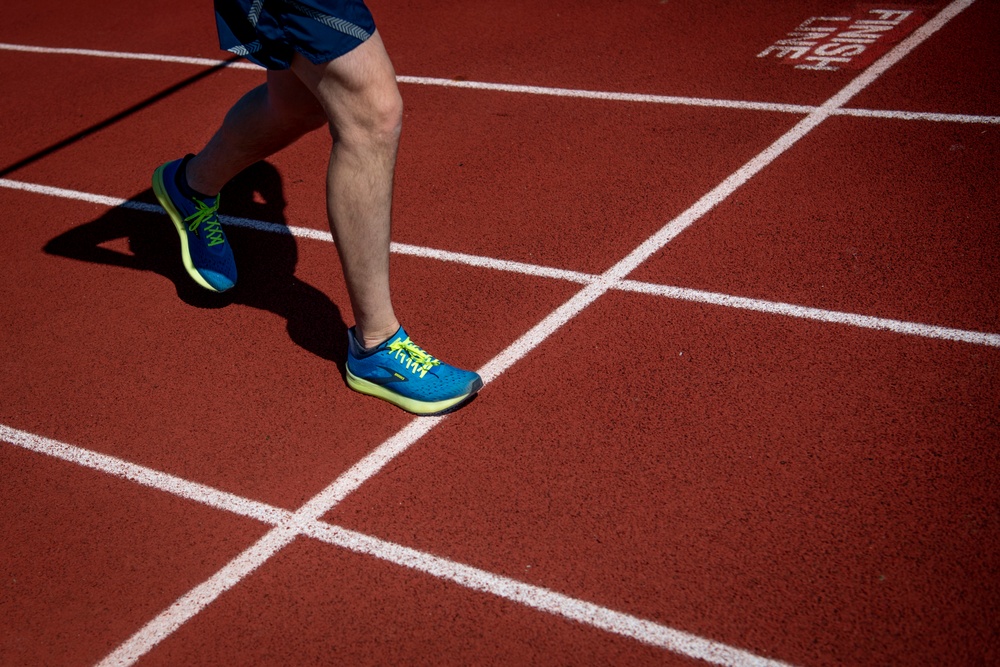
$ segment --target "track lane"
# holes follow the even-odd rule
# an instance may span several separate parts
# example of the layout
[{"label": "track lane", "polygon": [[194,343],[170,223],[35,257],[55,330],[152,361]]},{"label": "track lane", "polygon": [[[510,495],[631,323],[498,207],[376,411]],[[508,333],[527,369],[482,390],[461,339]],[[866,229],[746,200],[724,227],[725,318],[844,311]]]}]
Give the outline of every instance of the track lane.
[{"label": "track lane", "polygon": [[[990,479],[1000,460],[991,444],[1000,436],[996,422],[1000,351],[791,320],[615,293],[594,304],[510,371],[476,412],[426,437],[425,442],[324,517],[327,521],[559,591],[794,664],[974,664],[989,653],[983,639],[998,630],[988,611],[996,594],[991,573],[999,564],[993,551],[980,547],[1000,540],[1000,527],[988,509],[1000,501]],[[553,368],[572,370],[547,384],[536,381]]]},{"label": "track lane", "polygon": [[504,577],[359,533],[313,520],[304,522],[288,512],[100,453],[0,425],[0,439],[17,447],[79,465],[212,507],[281,527],[296,520],[299,529],[316,540],[454,583],[466,588],[617,635],[637,640],[645,645],[669,650],[680,655],[704,659],[716,664],[763,667],[786,667],[781,663],[760,658],[744,651],[641,619],[510,578]]},{"label": "track lane", "polygon": [[[236,229],[230,235],[242,263],[240,292],[216,300],[192,287],[175,260],[175,232],[162,215],[100,207],[79,201],[39,207],[36,194],[5,190],[0,195],[6,209],[20,211],[19,222],[3,238],[4,264],[0,292],[8,316],[0,326],[0,342],[8,352],[0,362],[0,423],[72,442],[284,507],[295,508],[408,421],[408,416],[348,390],[340,369],[346,344],[345,324],[338,305],[347,302],[333,247],[255,231]],[[457,364],[479,365],[523,330],[522,314],[530,310],[539,318],[575,288],[572,284],[397,256],[393,260],[402,316],[429,351],[446,350]],[[428,310],[422,306],[426,289],[446,290],[467,306],[461,311]]]},{"label": "track lane", "polygon": [[759,52],[810,15],[842,8],[852,3],[809,2],[777,3],[758,1],[721,6],[709,3],[644,0],[626,0],[614,3],[559,0],[542,3],[521,0],[499,3],[438,2],[431,6],[418,2],[377,0],[371,5],[398,72],[413,75],[573,88],[603,89],[640,93],[752,99],[792,103],[820,103],[842,87],[854,76],[846,71],[819,78],[757,58]]},{"label": "track lane", "polygon": [[816,132],[698,226],[636,271],[634,279],[669,284],[683,284],[707,290],[877,316],[982,331],[1000,331],[1000,243],[996,235],[994,156],[1000,148],[1000,131],[961,125],[930,125],[834,118]]},{"label": "track lane", "polygon": [[412,664],[443,665],[493,664],[580,664],[693,665],[706,663],[675,655],[604,631],[545,614],[400,567],[309,540],[300,540],[289,546],[232,591],[150,652],[142,664],[155,665],[226,662],[263,665],[275,661],[298,664],[326,663],[331,660],[358,665]]},{"label": "track lane", "polygon": [[157,611],[260,535],[263,527],[255,521],[217,513],[166,493],[152,492],[59,460],[3,444],[0,448],[0,466],[5,472],[0,492],[5,538],[0,554],[0,569],[3,579],[0,601],[0,663],[7,665],[91,665],[112,649],[133,625]]},{"label": "track lane", "polygon": [[[798,118],[782,113],[750,113],[737,109],[690,108],[516,95],[501,92],[430,89],[424,86],[404,86],[405,126],[396,174],[394,237],[398,242],[599,273],[610,265],[790,127]],[[257,72],[222,71],[12,174],[9,178],[128,198],[148,188],[149,167],[198,148],[232,99],[261,78]],[[281,197],[283,215],[295,225],[327,229],[322,178],[331,140],[319,130],[274,157],[272,162],[281,174],[281,191],[259,195]],[[135,62],[71,56],[65,73],[51,75],[50,88],[64,81],[67,89],[83,97],[88,85],[73,86],[96,60],[101,77],[112,77],[135,69]],[[80,129],[48,100],[51,144]],[[165,87],[191,76],[194,67],[176,64],[156,64]],[[224,197],[224,212],[249,217],[253,209],[242,197]],[[119,110],[159,91],[152,87],[120,101]],[[122,164],[122,169],[78,169],[81,164]],[[168,131],[177,118],[185,118],[186,132]],[[610,220],[628,221],[613,234],[606,233]],[[135,146],[142,145],[147,159],[136,160]],[[12,59],[54,57],[12,53]]]}]

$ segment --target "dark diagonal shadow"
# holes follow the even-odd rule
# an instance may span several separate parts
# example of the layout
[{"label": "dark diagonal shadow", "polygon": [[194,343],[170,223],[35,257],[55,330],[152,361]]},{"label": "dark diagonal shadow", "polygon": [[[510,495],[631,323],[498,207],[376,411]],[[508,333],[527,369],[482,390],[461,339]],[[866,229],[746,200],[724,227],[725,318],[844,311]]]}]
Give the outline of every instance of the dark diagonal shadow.
[{"label": "dark diagonal shadow", "polygon": [[[220,308],[236,303],[271,312],[286,319],[290,338],[307,351],[337,364],[343,374],[347,350],[347,328],[336,305],[323,292],[296,278],[297,252],[296,239],[291,235],[230,226],[225,228],[238,265],[238,283],[232,290],[219,294],[198,286],[182,268],[178,234],[166,215],[116,207],[95,220],[71,229],[51,240],[44,248],[47,253],[77,260],[157,273],[173,281],[180,298],[189,305],[200,308]],[[285,202],[280,175],[271,164],[262,161],[242,172],[226,186],[221,200],[227,213],[287,226],[284,216]],[[132,201],[155,201],[151,188],[133,197]],[[131,253],[120,252],[106,246],[121,244],[124,239]],[[337,261],[332,250],[330,260]]]},{"label": "dark diagonal shadow", "polygon": [[15,163],[0,169],[0,177],[4,177],[47,156],[114,124],[199,81],[226,67],[233,62],[239,60],[240,56],[233,56],[218,64],[201,71],[155,94],[116,114],[47,147]]}]

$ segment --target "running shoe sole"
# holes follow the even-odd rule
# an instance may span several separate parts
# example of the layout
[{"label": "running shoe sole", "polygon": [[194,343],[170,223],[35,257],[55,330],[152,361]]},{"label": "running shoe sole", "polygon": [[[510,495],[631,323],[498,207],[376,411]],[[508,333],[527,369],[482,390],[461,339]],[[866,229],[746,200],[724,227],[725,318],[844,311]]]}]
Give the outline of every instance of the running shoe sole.
[{"label": "running shoe sole", "polygon": [[461,405],[477,393],[483,386],[481,379],[477,379],[473,384],[470,391],[457,397],[432,402],[422,401],[395,393],[378,384],[368,381],[356,376],[347,368],[346,375],[346,380],[349,387],[361,393],[382,399],[414,414],[425,416],[430,416],[445,413]]}]

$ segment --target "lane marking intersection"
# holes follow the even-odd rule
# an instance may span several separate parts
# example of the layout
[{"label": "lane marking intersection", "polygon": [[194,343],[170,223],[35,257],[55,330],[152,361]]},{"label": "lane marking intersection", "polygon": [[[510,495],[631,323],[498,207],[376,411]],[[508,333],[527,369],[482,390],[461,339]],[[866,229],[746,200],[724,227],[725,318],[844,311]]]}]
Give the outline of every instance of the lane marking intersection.
[{"label": "lane marking intersection", "polygon": [[[264,536],[211,577],[187,593],[136,632],[99,664],[106,665],[131,665],[224,592],[236,585],[298,536],[325,537],[347,548],[393,551],[392,561],[404,564],[420,561],[420,554],[399,545],[376,544],[373,538],[321,523],[319,519],[447,417],[414,419],[291,515],[273,515],[267,507],[254,506],[252,511],[279,521]],[[602,274],[587,278],[582,289],[479,369],[487,383],[493,381],[609,290],[636,285],[625,279],[638,266],[725,199],[829,117],[842,112],[843,105],[974,1],[955,0],[818,108],[811,108],[804,118],[772,144]],[[665,640],[669,650],[723,665],[778,664],[728,646],[708,642],[721,650],[702,652],[685,644],[687,638],[670,632]],[[547,611],[559,607],[560,594],[521,587],[529,585],[501,580],[494,582],[501,588],[510,587],[510,598],[526,603],[535,597],[539,608]],[[605,617],[600,609],[585,607],[570,617],[614,631],[617,623],[628,619]],[[475,574],[461,565],[448,577],[460,583]],[[3,426],[0,435],[5,439],[22,436]],[[426,563],[427,569],[448,569],[441,562]],[[159,482],[160,478],[139,475],[140,471],[131,471],[140,479]],[[216,501],[223,504],[236,502],[231,498]],[[203,497],[215,497],[203,488]],[[497,576],[484,573],[486,579]],[[163,482],[177,482],[163,477]]]},{"label": "lane marking intersection", "polygon": [[[884,331],[907,335],[996,347],[1000,347],[1000,334],[942,326],[855,313],[816,308],[803,305],[632,280],[622,279],[611,285],[611,289],[739,309]],[[392,253],[523,275],[561,280],[585,285],[598,281],[599,275],[547,266],[394,242],[391,246]],[[0,177],[0,188],[30,192],[36,194],[162,215],[166,212],[157,204],[8,179]],[[333,239],[330,232],[301,226],[287,225],[223,214],[220,218],[225,225],[331,243]]]},{"label": "lane marking intersection", "polygon": [[[209,506],[268,524],[273,527],[266,537],[231,561],[211,578],[195,587],[161,614],[161,625],[164,631],[174,632],[188,618],[192,608],[201,609],[256,568],[270,552],[279,550],[300,535],[454,583],[463,587],[673,652],[719,664],[741,667],[792,667],[786,663],[761,657],[731,646],[541,587],[325,522],[303,508],[295,513],[91,450],[65,443],[0,424],[0,440],[24,449],[127,480]],[[141,656],[120,650],[102,661],[99,665],[117,665],[123,660],[136,660]],[[332,493],[345,494],[352,490],[348,484]]]},{"label": "lane marking intersection", "polygon": [[[971,4],[975,0],[954,0],[950,4],[856,77],[843,89],[798,123],[790,130],[638,247],[520,337],[479,370],[486,384],[493,381],[507,369],[534,349],[648,258],[782,154],[887,70]],[[236,584],[228,572],[230,565],[245,577],[291,540],[283,527],[273,529],[203,585],[208,586],[211,599],[202,602],[200,586],[148,623],[122,644],[101,663],[101,667],[132,664],[226,589]],[[379,472],[384,465],[396,457],[447,417],[427,419],[416,418],[307,503],[295,515],[315,519],[333,509],[342,497]],[[175,605],[183,603],[188,605],[175,615]]]}]

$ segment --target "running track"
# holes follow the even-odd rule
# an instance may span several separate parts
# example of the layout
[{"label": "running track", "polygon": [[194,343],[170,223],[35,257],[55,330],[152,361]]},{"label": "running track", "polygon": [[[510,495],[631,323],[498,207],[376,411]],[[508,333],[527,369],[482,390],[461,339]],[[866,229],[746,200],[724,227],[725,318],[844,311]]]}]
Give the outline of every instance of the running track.
[{"label": "running track", "polygon": [[[242,664],[471,664],[984,665],[1000,663],[1000,459],[1000,244],[997,233],[1000,5],[989,0],[878,5],[835,1],[371,2],[401,80],[406,112],[395,200],[394,286],[400,318],[427,348],[454,363],[480,369],[489,382],[477,400],[450,417],[417,419],[347,389],[342,379],[347,300],[324,218],[322,179],[328,139],[319,131],[235,180],[222,198],[242,283],[222,299],[201,292],[179,271],[174,234],[150,194],[148,178],[155,165],[200,146],[233,100],[264,77],[240,63],[222,68],[206,3],[39,0],[0,8],[0,206],[6,222],[0,249],[0,480],[0,665]],[[875,10],[886,28],[862,43],[866,51],[835,70],[797,69],[780,42],[805,24],[830,41]]]}]

